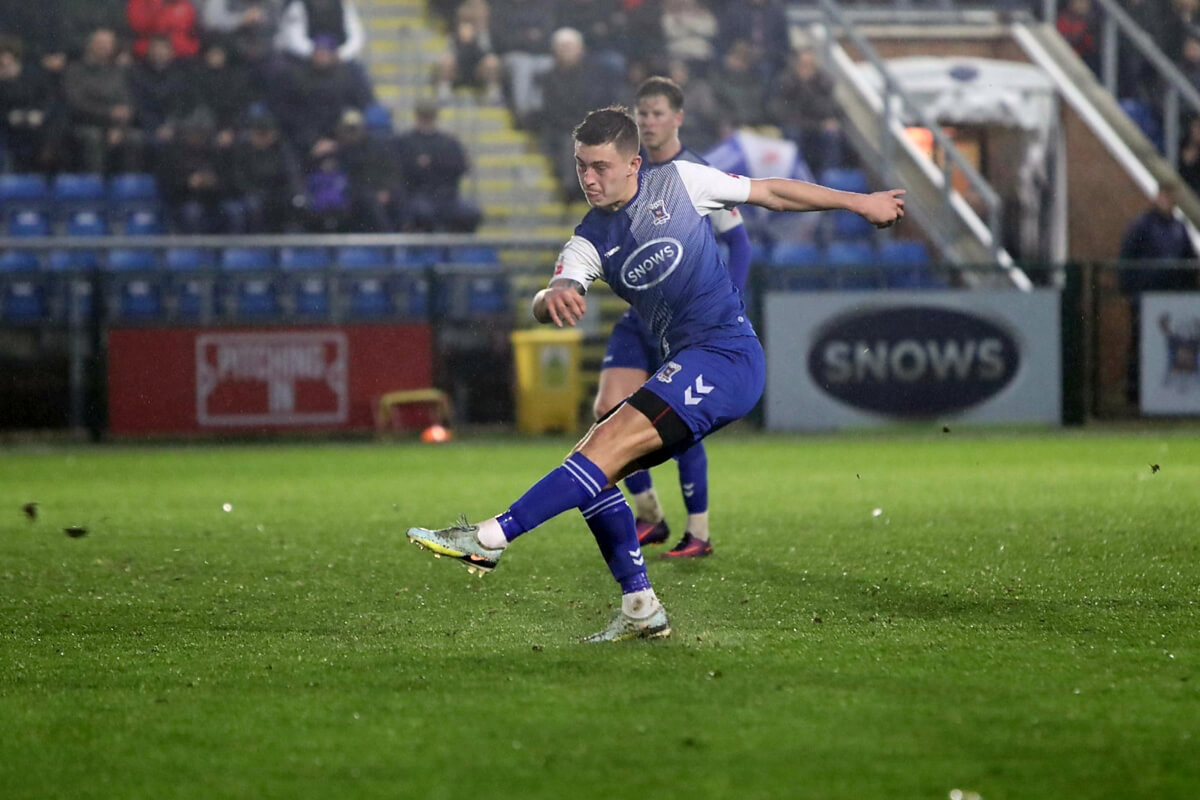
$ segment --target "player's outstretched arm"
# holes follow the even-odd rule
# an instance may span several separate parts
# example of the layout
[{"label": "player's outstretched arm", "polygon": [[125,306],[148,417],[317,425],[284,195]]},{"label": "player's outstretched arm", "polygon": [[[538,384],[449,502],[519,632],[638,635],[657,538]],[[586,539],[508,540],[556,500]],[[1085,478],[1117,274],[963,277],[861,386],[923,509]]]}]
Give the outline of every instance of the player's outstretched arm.
[{"label": "player's outstretched arm", "polygon": [[565,325],[575,326],[586,311],[585,289],[578,281],[567,279],[554,280],[546,289],[540,290],[534,297],[532,303],[532,314],[539,323],[546,324],[552,323],[561,328]]},{"label": "player's outstretched arm", "polygon": [[877,227],[887,227],[902,219],[904,212],[904,189],[895,189],[866,194],[842,191],[803,181],[779,178],[752,180],[748,203],[776,211],[790,211],[794,212],[828,210],[847,210],[861,215]]}]

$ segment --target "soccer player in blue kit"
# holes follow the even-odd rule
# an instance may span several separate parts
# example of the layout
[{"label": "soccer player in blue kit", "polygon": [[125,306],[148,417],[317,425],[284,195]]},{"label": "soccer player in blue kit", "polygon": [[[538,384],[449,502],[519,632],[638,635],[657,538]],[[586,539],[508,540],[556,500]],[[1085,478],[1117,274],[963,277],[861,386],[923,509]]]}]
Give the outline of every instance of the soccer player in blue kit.
[{"label": "soccer player in blue kit", "polygon": [[590,210],[560,253],[549,286],[535,294],[531,310],[539,323],[575,326],[587,310],[586,291],[599,278],[636,309],[662,343],[665,362],[639,389],[592,427],[561,464],[538,481],[500,515],[471,525],[465,519],[445,529],[409,528],[408,539],[434,553],[461,560],[473,572],[493,570],[513,540],[566,510],[579,508],[622,592],[621,608],[608,627],[583,641],[604,642],[669,636],[671,630],[667,614],[651,586],[635,528],[634,515],[616,483],[637,470],[655,466],[750,411],[762,393],[765,376],[764,353],[721,259],[707,214],[747,202],[775,211],[849,210],[884,228],[904,216],[903,189],[864,194],[840,191],[797,180],[774,178],[753,180],[682,160],[642,173],[637,123],[622,106],[591,111],[574,131],[576,168]]},{"label": "soccer player in blue kit", "polygon": [[[660,341],[631,306],[618,321],[611,333],[604,358],[594,405],[594,414],[598,420],[636,391],[664,361]],[[708,163],[680,142],[679,131],[684,119],[682,88],[669,78],[654,76],[642,82],[635,95],[636,116],[642,148],[642,170],[653,169],[676,160],[704,164]],[[707,454],[701,441],[674,455],[688,521],[682,539],[663,557],[688,558],[708,556],[713,552],[709,531]],[[639,470],[626,478],[625,485],[633,499],[639,545],[658,545],[669,538],[669,530],[649,470]],[[751,259],[751,242],[737,208],[713,211],[708,217],[718,241],[728,246],[728,275],[738,290],[744,290]]]}]

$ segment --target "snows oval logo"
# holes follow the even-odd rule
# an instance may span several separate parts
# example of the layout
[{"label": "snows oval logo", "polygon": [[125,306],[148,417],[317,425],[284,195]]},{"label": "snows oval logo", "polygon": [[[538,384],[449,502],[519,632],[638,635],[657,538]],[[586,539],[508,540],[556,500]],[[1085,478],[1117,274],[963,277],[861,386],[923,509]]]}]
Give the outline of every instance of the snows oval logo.
[{"label": "snows oval logo", "polygon": [[620,275],[622,284],[629,289],[635,291],[644,291],[666,279],[678,266],[681,261],[683,250],[682,244],[675,238],[659,238],[645,243],[631,254],[621,267]]},{"label": "snows oval logo", "polygon": [[1014,336],[991,320],[945,307],[912,306],[861,310],[835,317],[819,331],[808,355],[808,371],[818,386],[834,398],[858,408],[903,417],[923,417],[964,410],[998,394],[1014,377],[1020,366],[1020,350]]}]

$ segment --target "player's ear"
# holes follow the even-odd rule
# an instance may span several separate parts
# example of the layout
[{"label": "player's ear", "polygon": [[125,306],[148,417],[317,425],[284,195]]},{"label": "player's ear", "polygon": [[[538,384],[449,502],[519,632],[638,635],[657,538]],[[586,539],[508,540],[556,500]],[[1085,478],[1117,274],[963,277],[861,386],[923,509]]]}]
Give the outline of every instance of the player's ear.
[{"label": "player's ear", "polygon": [[632,159],[630,163],[630,169],[627,173],[627,176],[631,176],[639,170],[643,160],[640,154],[636,154]]}]

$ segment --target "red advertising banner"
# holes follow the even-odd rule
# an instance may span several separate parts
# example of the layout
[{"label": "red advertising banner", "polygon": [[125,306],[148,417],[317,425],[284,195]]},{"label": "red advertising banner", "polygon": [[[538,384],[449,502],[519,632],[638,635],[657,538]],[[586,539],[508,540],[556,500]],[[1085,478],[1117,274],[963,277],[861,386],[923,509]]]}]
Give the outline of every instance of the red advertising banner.
[{"label": "red advertising banner", "polygon": [[224,329],[111,329],[108,344],[108,397],[110,430],[115,436],[178,433],[370,429],[374,424],[375,403],[386,392],[429,387],[432,383],[432,337],[428,324]]}]

